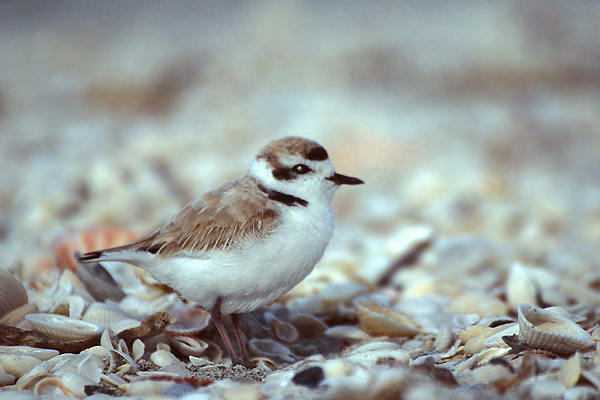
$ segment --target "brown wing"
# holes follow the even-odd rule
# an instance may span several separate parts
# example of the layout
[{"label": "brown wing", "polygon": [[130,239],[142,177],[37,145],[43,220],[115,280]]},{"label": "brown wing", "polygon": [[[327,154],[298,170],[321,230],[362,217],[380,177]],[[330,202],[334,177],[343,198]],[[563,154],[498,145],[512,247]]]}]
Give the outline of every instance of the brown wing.
[{"label": "brown wing", "polygon": [[82,261],[92,261],[105,253],[114,252],[122,250],[139,250],[163,256],[179,253],[196,254],[216,249],[226,249],[239,242],[250,237],[257,237],[266,236],[276,225],[277,209],[249,178],[245,177],[212,192],[207,193],[199,199],[187,205],[184,209],[161,228],[151,235],[136,242],[127,245],[86,254],[78,259]]}]

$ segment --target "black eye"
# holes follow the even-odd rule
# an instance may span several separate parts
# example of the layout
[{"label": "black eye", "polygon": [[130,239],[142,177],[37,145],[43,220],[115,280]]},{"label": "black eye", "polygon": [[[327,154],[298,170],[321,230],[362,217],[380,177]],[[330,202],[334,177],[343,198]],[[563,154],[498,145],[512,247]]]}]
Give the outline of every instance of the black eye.
[{"label": "black eye", "polygon": [[311,169],[307,166],[303,164],[299,164],[292,167],[292,169],[293,171],[298,174],[305,174],[311,171]]}]

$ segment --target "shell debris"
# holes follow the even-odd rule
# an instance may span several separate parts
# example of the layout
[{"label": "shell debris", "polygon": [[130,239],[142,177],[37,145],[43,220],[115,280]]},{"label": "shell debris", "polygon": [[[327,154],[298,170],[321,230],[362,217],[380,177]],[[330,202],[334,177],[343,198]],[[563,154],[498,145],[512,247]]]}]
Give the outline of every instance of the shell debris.
[{"label": "shell debris", "polygon": [[[264,400],[279,399],[347,399],[584,400],[600,398],[600,207],[598,129],[600,125],[599,2],[552,2],[549,8],[536,3],[513,0],[506,2],[464,2],[461,7],[433,7],[427,2],[388,2],[377,8],[368,2],[265,1],[255,2],[163,2],[156,8],[141,2],[121,2],[117,13],[108,2],[54,2],[50,13],[42,2],[2,2],[0,92],[0,400],[105,399],[111,398]],[[79,266],[73,254],[121,245],[153,231],[197,196],[243,174],[255,150],[270,139],[290,134],[309,137],[324,144],[337,171],[364,179],[366,184],[357,190],[340,190],[334,202],[335,233],[311,275],[273,303],[238,318],[249,350],[249,366],[234,366],[209,315],[140,268],[114,261]],[[224,326],[235,340],[231,317],[224,315]],[[292,215],[302,216],[302,206],[294,206]]]}]

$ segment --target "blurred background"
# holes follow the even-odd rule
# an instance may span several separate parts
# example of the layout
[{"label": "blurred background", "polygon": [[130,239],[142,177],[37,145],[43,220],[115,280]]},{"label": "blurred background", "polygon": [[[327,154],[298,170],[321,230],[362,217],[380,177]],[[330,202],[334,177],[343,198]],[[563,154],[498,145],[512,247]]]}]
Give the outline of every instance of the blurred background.
[{"label": "blurred background", "polygon": [[65,230],[119,225],[142,235],[162,223],[188,201],[244,174],[253,155],[271,139],[294,134],[314,139],[325,145],[339,172],[363,178],[367,185],[341,189],[335,201],[338,225],[330,254],[351,253],[365,261],[390,245],[388,241],[406,227],[425,227],[441,238],[467,237],[511,249],[512,257],[546,265],[558,253],[567,270],[581,264],[588,273],[600,265],[600,5],[596,2],[522,1],[467,3],[460,6],[431,1],[379,2],[306,1],[130,2],[13,1],[0,3],[0,261],[5,268],[40,259]]}]

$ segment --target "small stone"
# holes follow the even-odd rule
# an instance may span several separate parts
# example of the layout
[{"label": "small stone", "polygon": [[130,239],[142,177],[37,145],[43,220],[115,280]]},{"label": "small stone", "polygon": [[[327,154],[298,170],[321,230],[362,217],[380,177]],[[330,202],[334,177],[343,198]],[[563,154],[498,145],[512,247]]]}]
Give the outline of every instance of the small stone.
[{"label": "small stone", "polygon": [[292,378],[292,382],[297,385],[307,387],[313,389],[317,387],[324,378],[324,372],[322,368],[318,366],[314,366],[316,367],[311,367],[299,372]]}]

